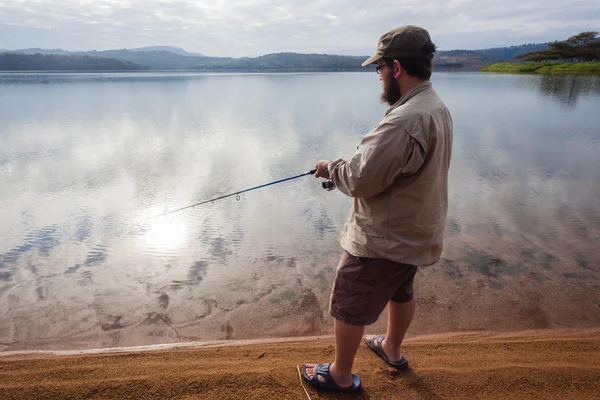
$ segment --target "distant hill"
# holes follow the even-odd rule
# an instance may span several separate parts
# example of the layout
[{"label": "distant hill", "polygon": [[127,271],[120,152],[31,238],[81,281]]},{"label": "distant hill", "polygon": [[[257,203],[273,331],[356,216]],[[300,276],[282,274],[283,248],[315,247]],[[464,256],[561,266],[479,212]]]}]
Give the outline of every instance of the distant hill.
[{"label": "distant hill", "polygon": [[50,70],[69,71],[114,71],[137,70],[142,70],[147,68],[139,65],[124,61],[110,58],[70,55],[43,54],[39,53],[35,54],[30,54],[8,53],[0,53],[0,71],[46,71]]},{"label": "distant hill", "polygon": [[[275,53],[253,58],[246,57],[238,58],[194,56],[182,49],[179,49],[187,55],[177,54],[169,47],[170,51],[162,50],[154,50],[154,48],[164,48],[164,46],[132,49],[127,49],[100,51],[86,51],[67,53],[66,54],[81,56],[103,57],[115,59],[147,67],[154,70],[191,69],[216,70],[271,70],[294,69],[363,69],[360,65],[368,56],[359,57],[318,54],[280,53]],[[57,51],[62,55],[66,52],[60,50],[46,50],[46,54]],[[26,49],[27,52],[40,49]]]},{"label": "distant hill", "polygon": [[180,55],[185,56],[204,57],[204,55],[199,53],[192,53],[188,52],[181,47],[163,46],[151,46],[147,47],[143,47],[130,49],[129,50],[135,51],[164,51]]},{"label": "distant hill", "polygon": [[539,43],[537,44],[527,44],[516,46],[482,49],[476,51],[480,54],[489,58],[499,60],[510,60],[516,57],[516,56],[530,52],[549,49],[548,43]]},{"label": "distant hill", "polygon": [[[325,54],[308,54],[285,52],[268,54],[258,57],[231,58],[227,57],[211,57],[196,53],[190,53],[180,47],[166,46],[150,46],[131,49],[123,49],[100,51],[86,51],[70,52],[59,49],[26,49],[10,51],[11,54],[46,55],[56,54],[58,55],[100,58],[118,60],[130,68],[144,68],[154,70],[180,70],[184,69],[205,70],[348,70],[369,70],[361,67],[361,63],[370,55],[358,56],[348,56]],[[544,49],[549,45],[540,43],[506,47],[475,50],[461,50],[437,51],[433,61],[435,69],[444,69],[474,71],[485,65],[498,62],[513,61],[515,56],[529,52]]]},{"label": "distant hill", "polygon": [[148,68],[157,70],[164,69],[190,69],[202,64],[214,62],[218,62],[219,58],[206,57],[202,56],[185,56],[166,51],[138,51],[123,49],[121,50],[93,51],[91,52],[77,52],[72,54],[93,56],[100,57],[108,57],[130,62],[148,67]]},{"label": "distant hill", "polygon": [[355,70],[362,69],[361,64],[367,57],[345,56],[321,54],[308,54],[284,52],[269,54],[254,58],[230,59],[226,60],[220,59],[196,66],[196,69],[260,70],[282,70],[286,69],[319,70]]},{"label": "distant hill", "polygon": [[505,47],[474,50],[461,50],[439,51],[434,58],[434,63],[438,68],[451,67],[457,68],[456,65],[460,64],[460,69],[466,71],[476,71],[485,65],[501,62],[514,61],[515,56],[532,51],[542,50],[548,48],[548,44],[525,44],[525,45]]},{"label": "distant hill", "polygon": [[447,57],[481,57],[481,54],[479,52],[471,50],[452,50],[448,51],[440,51],[436,52],[436,57],[440,56]]},{"label": "distant hill", "polygon": [[[127,49],[100,51],[81,51],[71,52],[60,49],[40,49],[36,48],[8,51],[14,54],[42,54],[47,55],[51,54],[60,55],[86,56],[115,59],[152,69],[158,70],[163,69],[190,69],[204,63],[217,63],[220,58],[206,57],[202,55],[194,55],[180,48],[164,46],[158,46],[155,48],[166,48],[170,51],[162,50],[152,50],[152,47],[133,49],[129,50]],[[221,60],[229,60],[227,57]],[[176,53],[185,53],[186,55]]]},{"label": "distant hill", "polygon": [[490,58],[481,54],[477,51],[469,50],[452,50],[450,51],[437,51],[433,60],[434,69],[449,69],[467,71],[476,71],[484,65],[490,62]]},{"label": "distant hill", "polygon": [[18,50],[10,51],[11,53],[22,54],[49,54],[64,55],[68,55],[72,54],[71,52],[60,49],[49,49],[33,48],[30,48],[26,49],[22,49]]}]

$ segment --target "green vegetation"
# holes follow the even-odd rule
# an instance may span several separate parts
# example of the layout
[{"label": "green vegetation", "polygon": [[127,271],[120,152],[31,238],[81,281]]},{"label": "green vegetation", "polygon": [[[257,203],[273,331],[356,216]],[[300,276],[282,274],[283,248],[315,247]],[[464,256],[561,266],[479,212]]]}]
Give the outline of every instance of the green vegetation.
[{"label": "green vegetation", "polygon": [[525,63],[513,62],[491,64],[480,69],[481,71],[486,72],[529,73],[544,73],[548,74],[563,73],[600,73],[600,38],[598,38],[598,32],[592,31],[586,31],[573,36],[564,41],[549,43],[547,49],[540,49],[518,55],[514,58],[525,61]]},{"label": "green vegetation", "polygon": [[550,62],[529,62],[527,63],[502,63],[492,64],[481,68],[480,71],[485,72],[525,73],[600,73],[600,62],[572,63]]},{"label": "green vegetation", "polygon": [[520,73],[537,72],[535,71],[543,66],[551,65],[554,63],[526,63],[508,62],[503,63],[498,63],[485,66],[480,69],[483,72],[501,72]]},{"label": "green vegetation", "polygon": [[544,67],[535,72],[544,73],[600,73],[600,62],[586,62],[584,63],[564,63],[557,65]]}]

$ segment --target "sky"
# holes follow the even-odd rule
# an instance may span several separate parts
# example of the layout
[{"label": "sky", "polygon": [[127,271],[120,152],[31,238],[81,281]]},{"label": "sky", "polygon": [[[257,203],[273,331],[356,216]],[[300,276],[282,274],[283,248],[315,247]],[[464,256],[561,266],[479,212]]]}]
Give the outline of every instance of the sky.
[{"label": "sky", "polygon": [[476,49],[563,40],[582,31],[600,31],[600,1],[594,0],[435,0],[213,0],[0,0],[0,49],[46,48],[73,51],[118,49],[160,45],[181,47],[188,51],[210,56],[251,57],[276,52],[324,53],[347,55],[369,55],[374,52],[379,37],[387,31],[401,25],[414,24],[427,28],[439,50]]}]

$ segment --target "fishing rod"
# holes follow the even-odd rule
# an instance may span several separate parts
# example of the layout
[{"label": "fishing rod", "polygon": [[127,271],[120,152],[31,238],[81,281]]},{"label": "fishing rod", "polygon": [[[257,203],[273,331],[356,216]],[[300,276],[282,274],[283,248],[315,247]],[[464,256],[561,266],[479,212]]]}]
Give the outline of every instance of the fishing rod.
[{"label": "fishing rod", "polygon": [[[240,191],[197,203],[177,209],[153,216],[150,218],[155,218],[177,212],[190,208],[192,208],[208,203],[223,199],[228,197],[235,196],[238,201],[239,199],[239,195],[243,193],[262,188],[276,184],[295,179],[308,175],[312,175],[316,172],[316,168],[308,172],[294,176],[278,180],[268,183],[250,188]],[[332,189],[327,182],[331,181],[326,181],[322,183],[323,188],[328,190],[332,190]]]}]

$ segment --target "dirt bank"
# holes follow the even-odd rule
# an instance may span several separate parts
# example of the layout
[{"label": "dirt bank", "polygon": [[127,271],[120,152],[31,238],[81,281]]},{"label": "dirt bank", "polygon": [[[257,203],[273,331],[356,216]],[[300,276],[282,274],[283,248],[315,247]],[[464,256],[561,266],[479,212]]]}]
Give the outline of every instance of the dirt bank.
[{"label": "dirt bank", "polygon": [[[295,367],[305,362],[324,362],[332,360],[334,349],[332,337],[236,343],[229,342],[202,346],[151,351],[134,351],[94,354],[62,355],[46,354],[7,355],[0,357],[0,399],[32,399],[37,398],[60,399],[109,398],[156,399],[160,398],[195,399],[306,399]],[[600,329],[578,330],[535,330],[512,333],[461,333],[407,338],[404,352],[413,367],[404,373],[389,368],[362,344],[354,368],[362,378],[364,390],[358,395],[342,395],[307,389],[312,399],[439,399],[446,398],[483,399],[516,398],[539,399],[598,399],[600,395]]]}]

